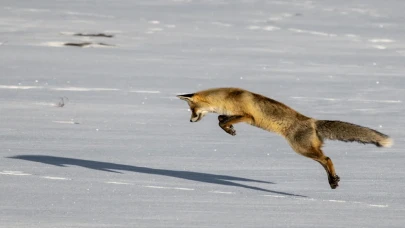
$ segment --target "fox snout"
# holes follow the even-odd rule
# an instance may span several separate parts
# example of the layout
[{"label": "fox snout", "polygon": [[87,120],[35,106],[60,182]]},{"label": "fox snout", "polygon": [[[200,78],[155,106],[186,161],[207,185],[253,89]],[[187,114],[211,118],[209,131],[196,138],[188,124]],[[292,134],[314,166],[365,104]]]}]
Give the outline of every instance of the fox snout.
[{"label": "fox snout", "polygon": [[197,114],[196,113],[192,111],[192,116],[191,114],[190,122],[197,122],[202,118],[202,114],[201,113]]}]

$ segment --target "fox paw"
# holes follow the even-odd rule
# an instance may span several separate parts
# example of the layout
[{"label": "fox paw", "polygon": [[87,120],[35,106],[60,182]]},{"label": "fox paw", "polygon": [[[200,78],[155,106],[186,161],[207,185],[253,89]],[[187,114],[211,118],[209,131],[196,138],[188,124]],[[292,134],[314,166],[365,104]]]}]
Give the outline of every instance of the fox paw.
[{"label": "fox paw", "polygon": [[340,181],[340,178],[337,174],[334,178],[335,181],[338,182]]},{"label": "fox paw", "polygon": [[228,127],[229,128],[224,129],[227,133],[233,136],[237,135],[236,134],[236,131],[233,127],[232,125]]},{"label": "fox paw", "polygon": [[330,183],[329,183],[331,188],[334,189],[335,189],[339,186],[338,183],[340,181],[340,177],[337,175],[335,175],[335,176],[331,178]]}]

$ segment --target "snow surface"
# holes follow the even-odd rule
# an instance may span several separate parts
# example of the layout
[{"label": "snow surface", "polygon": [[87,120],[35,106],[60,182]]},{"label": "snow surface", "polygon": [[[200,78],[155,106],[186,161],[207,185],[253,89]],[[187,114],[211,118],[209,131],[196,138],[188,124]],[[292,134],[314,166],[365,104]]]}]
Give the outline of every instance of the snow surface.
[{"label": "snow surface", "polygon": [[[237,227],[405,227],[405,155],[404,151],[405,73],[405,1],[386,0],[320,1],[179,0],[65,1],[26,1],[2,0],[0,4],[0,131],[1,152],[0,161],[0,227]],[[395,142],[393,148],[378,148],[368,145],[327,142],[324,150],[331,158],[341,179],[339,188],[331,191],[323,168],[315,162],[296,154],[281,137],[244,124],[236,125],[237,136],[226,135],[218,126],[215,114],[198,123],[190,123],[187,104],[174,95],[219,86],[241,87],[279,100],[307,115],[320,119],[337,119],[371,127],[392,136]],[[111,38],[73,36],[77,33],[102,33],[115,35]],[[91,43],[87,48],[73,47],[63,43]]]}]

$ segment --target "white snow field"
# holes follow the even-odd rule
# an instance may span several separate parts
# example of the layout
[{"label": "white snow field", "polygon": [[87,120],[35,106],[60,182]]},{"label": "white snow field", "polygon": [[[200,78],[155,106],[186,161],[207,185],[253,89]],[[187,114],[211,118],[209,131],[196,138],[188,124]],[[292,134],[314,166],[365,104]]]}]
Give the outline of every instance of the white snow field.
[{"label": "white snow field", "polygon": [[[405,1],[395,0],[310,1],[288,0],[253,1],[247,0],[143,0],[31,1],[1,0],[0,9],[0,228],[127,227],[241,227],[405,227],[405,115]],[[306,115],[319,119],[342,120],[370,127],[389,135],[395,140],[392,148],[378,148],[372,145],[327,141],[324,150],[334,163],[341,180],[336,190],[330,189],[325,171],[318,163],[296,154],[280,136],[243,124],[235,125],[237,136],[230,136],[218,127],[217,115],[211,114],[198,123],[189,123],[188,104],[176,98],[175,94],[190,93],[209,87],[241,87],[281,101]]]}]

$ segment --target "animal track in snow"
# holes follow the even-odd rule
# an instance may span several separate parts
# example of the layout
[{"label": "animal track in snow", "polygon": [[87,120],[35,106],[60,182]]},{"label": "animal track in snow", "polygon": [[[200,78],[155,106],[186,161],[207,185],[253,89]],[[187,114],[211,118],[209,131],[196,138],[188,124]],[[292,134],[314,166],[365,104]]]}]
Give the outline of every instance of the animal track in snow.
[{"label": "animal track in snow", "polygon": [[74,33],[73,36],[77,36],[90,37],[99,37],[112,38],[115,36],[111,34],[99,33]]},{"label": "animal track in snow", "polygon": [[40,44],[41,46],[56,47],[62,47],[69,46],[87,48],[91,47],[95,48],[106,47],[111,47],[116,45],[112,45],[100,42],[99,43],[87,42],[63,42],[55,41],[51,41],[49,42],[44,42]]},{"label": "animal track in snow", "polygon": [[116,46],[114,45],[108,44],[100,42],[99,43],[89,42],[68,42],[70,43],[65,43],[62,45],[66,46],[81,47],[85,48],[86,47],[107,47]]}]

